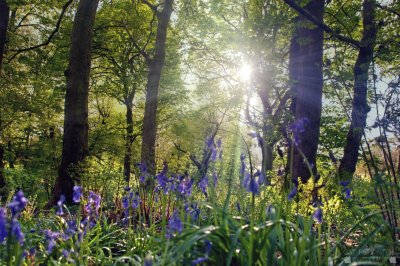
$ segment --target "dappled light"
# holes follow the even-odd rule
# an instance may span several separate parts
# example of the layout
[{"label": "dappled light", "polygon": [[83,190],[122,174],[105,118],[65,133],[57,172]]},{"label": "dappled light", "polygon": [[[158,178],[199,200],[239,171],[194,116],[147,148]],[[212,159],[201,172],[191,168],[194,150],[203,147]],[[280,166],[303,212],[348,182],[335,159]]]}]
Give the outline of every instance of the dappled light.
[{"label": "dappled light", "polygon": [[400,265],[400,34],[400,2],[368,0],[250,0],[246,1],[226,0],[188,1],[184,0],[84,0],[22,1],[0,0],[0,265],[282,265]]}]

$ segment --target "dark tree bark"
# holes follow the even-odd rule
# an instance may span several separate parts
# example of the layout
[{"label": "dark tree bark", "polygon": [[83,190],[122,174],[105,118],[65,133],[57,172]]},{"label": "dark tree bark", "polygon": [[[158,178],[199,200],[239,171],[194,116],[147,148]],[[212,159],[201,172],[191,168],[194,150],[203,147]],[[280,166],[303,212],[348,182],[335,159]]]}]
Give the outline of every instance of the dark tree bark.
[{"label": "dark tree bark", "polygon": [[[292,105],[292,109],[296,121],[304,119],[308,121],[305,125],[305,131],[299,135],[300,142],[294,150],[294,154],[292,160],[294,178],[300,177],[302,182],[306,182],[312,174],[303,160],[307,160],[309,164],[313,165],[313,172],[316,172],[315,164],[319,138],[322,103],[323,75],[322,69],[323,65],[323,30],[309,23],[306,18],[301,15],[297,18],[297,26],[291,41],[289,67],[290,78],[293,83],[291,89],[293,94]],[[319,20],[323,22],[324,6],[324,0],[312,0],[303,8]]]},{"label": "dark tree bark", "polygon": [[351,179],[355,171],[358,160],[358,153],[361,145],[361,141],[366,125],[367,114],[370,109],[367,102],[368,78],[368,71],[373,58],[373,48],[376,37],[377,29],[375,23],[375,18],[376,0],[364,0],[363,5],[362,18],[363,16],[363,32],[357,59],[353,69],[354,77],[352,111],[350,127],[346,137],[346,141],[344,149],[344,154],[340,162],[339,171],[339,176],[343,179],[347,180]]},{"label": "dark tree bark", "polygon": [[3,59],[6,41],[7,37],[7,33],[9,18],[9,7],[6,1],[7,0],[0,0],[0,73],[1,75]]},{"label": "dark tree bark", "polygon": [[162,12],[155,11],[157,15],[158,19],[157,31],[154,57],[146,59],[148,64],[148,75],[146,89],[146,99],[143,126],[143,130],[141,152],[141,161],[147,165],[149,174],[155,174],[156,169],[155,160],[155,147],[157,131],[157,111],[159,88],[160,81],[162,70],[165,60],[166,41],[168,24],[169,24],[171,14],[173,10],[173,0],[165,0],[164,6]]},{"label": "dark tree bark", "polygon": [[125,145],[124,166],[124,175],[125,179],[129,184],[131,172],[132,158],[132,145],[135,138],[134,136],[133,113],[133,104],[132,104],[134,96],[134,91],[125,99],[126,115],[126,134]]},{"label": "dark tree bark", "polygon": [[66,197],[66,203],[72,203],[74,179],[79,181],[79,170],[77,169],[84,160],[88,153],[88,107],[89,79],[91,63],[91,47],[93,27],[97,8],[99,0],[80,0],[74,20],[71,38],[71,44],[69,61],[69,65],[65,73],[67,81],[67,86],[65,100],[64,134],[63,139],[62,158],[57,179],[48,206],[54,205],[62,194]]}]

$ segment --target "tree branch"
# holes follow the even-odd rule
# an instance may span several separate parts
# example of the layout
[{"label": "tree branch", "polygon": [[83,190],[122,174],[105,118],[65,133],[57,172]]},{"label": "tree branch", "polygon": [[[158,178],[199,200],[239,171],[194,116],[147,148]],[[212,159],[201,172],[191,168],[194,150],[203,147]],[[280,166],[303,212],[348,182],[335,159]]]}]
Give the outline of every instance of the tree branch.
[{"label": "tree branch", "polygon": [[357,48],[360,48],[361,46],[360,42],[351,38],[342,35],[336,32],[323,22],[314,17],[314,16],[305,10],[294,1],[296,0],[282,0],[300,14],[304,16],[307,19],[318,27],[325,31],[325,32],[330,34],[334,37],[353,46]]},{"label": "tree branch", "polygon": [[52,31],[46,41],[40,44],[33,46],[25,48],[13,50],[10,50],[16,53],[7,61],[10,62],[19,54],[28,51],[36,49],[41,47],[46,46],[50,43],[52,39],[59,30],[61,23],[62,20],[69,6],[72,4],[73,0],[68,0],[63,6],[59,17],[57,21],[55,29]]}]

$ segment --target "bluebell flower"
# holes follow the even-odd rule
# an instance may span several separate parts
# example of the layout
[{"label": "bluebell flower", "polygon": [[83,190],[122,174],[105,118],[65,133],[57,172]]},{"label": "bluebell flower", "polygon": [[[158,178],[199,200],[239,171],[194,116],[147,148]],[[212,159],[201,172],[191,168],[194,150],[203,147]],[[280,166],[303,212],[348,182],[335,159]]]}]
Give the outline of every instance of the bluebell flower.
[{"label": "bluebell flower", "polygon": [[217,157],[217,151],[213,146],[211,149],[211,158],[210,159],[212,162],[216,161]]},{"label": "bluebell flower", "polygon": [[181,181],[178,187],[178,192],[182,195],[187,196],[191,195],[192,189],[193,180],[188,177],[187,177]]},{"label": "bluebell flower", "polygon": [[288,200],[292,200],[295,196],[297,193],[297,188],[295,185],[291,191],[288,196]]},{"label": "bluebell flower", "polygon": [[25,197],[23,192],[20,190],[13,196],[12,200],[9,204],[8,206],[11,210],[13,216],[22,211],[25,207],[28,201]]},{"label": "bluebell flower", "polygon": [[198,258],[192,262],[192,264],[193,266],[196,265],[200,264],[207,261],[209,259],[205,257],[201,257],[199,258]]},{"label": "bluebell flower", "polygon": [[47,241],[47,253],[51,254],[53,250],[56,245],[56,240],[60,235],[60,233],[51,231],[52,230],[44,230],[44,234]]},{"label": "bluebell flower", "polygon": [[341,181],[339,184],[344,187],[348,186],[350,183],[350,181]]},{"label": "bluebell flower", "polygon": [[156,178],[158,182],[158,184],[164,191],[167,187],[167,185],[169,181],[167,175],[168,170],[168,166],[167,163],[164,163],[164,166],[161,172],[156,175]]},{"label": "bluebell flower", "polygon": [[78,203],[80,202],[80,199],[82,195],[83,190],[81,186],[74,186],[73,189],[73,202]]},{"label": "bluebell flower", "polygon": [[64,195],[61,195],[59,201],[57,203],[56,215],[59,215],[60,216],[64,214],[63,209],[63,205],[65,201],[65,199],[66,199]]},{"label": "bluebell flower", "polygon": [[246,173],[246,175],[243,182],[244,187],[248,193],[249,192],[250,192],[256,195],[259,194],[259,184],[257,180],[256,179],[257,176],[253,177],[250,176],[250,173]]},{"label": "bluebell flower", "polygon": [[344,194],[345,192],[345,197],[346,199],[350,199],[351,197],[351,189],[347,187],[343,189]]},{"label": "bluebell flower", "polygon": [[173,214],[170,218],[168,223],[170,232],[181,233],[183,229],[183,225],[179,215],[179,213],[176,209]]},{"label": "bluebell flower", "polygon": [[218,182],[218,176],[216,172],[213,172],[212,178],[213,178],[214,187],[216,187]]},{"label": "bluebell flower", "polygon": [[217,141],[217,148],[221,148],[222,144],[222,138],[219,138]]},{"label": "bluebell flower", "polygon": [[124,188],[124,191],[129,192],[131,189],[131,187],[127,186]]},{"label": "bluebell flower", "polygon": [[257,138],[258,134],[257,132],[251,132],[247,134],[249,135],[249,136],[253,138]]},{"label": "bluebell flower", "polygon": [[22,246],[25,240],[24,234],[23,234],[20,223],[14,218],[11,221],[11,234],[19,243]]},{"label": "bluebell flower", "polygon": [[6,238],[8,234],[7,225],[7,216],[6,209],[4,208],[0,208],[0,244],[3,243]]},{"label": "bluebell flower", "polygon": [[62,252],[64,258],[68,258],[70,255],[69,251],[65,249],[63,249]]},{"label": "bluebell flower", "polygon": [[322,210],[319,206],[315,211],[313,215],[313,217],[318,223],[322,223],[323,221],[323,215]]},{"label": "bluebell flower", "polygon": [[84,208],[87,213],[93,218],[98,216],[98,211],[100,207],[101,200],[101,196],[99,195],[98,195],[92,191],[89,191],[88,201]]},{"label": "bluebell flower", "polygon": [[138,191],[137,193],[136,191],[135,196],[132,197],[132,201],[131,205],[132,209],[135,209],[139,207],[141,201]]},{"label": "bluebell flower", "polygon": [[214,136],[209,136],[211,137],[206,138],[205,144],[206,144],[208,148],[211,148],[213,146],[214,142]]},{"label": "bluebell flower", "polygon": [[207,196],[207,189],[208,183],[208,179],[209,178],[205,177],[203,178],[199,181],[198,186],[201,190],[203,193],[204,194]]},{"label": "bluebell flower", "polygon": [[197,220],[198,220],[200,212],[200,208],[198,207],[197,203],[192,203],[191,205],[192,211],[190,213],[192,219]]},{"label": "bluebell flower", "polygon": [[289,130],[293,135],[293,141],[295,145],[299,145],[301,141],[301,135],[305,130],[306,127],[310,122],[309,118],[305,117],[299,119],[290,125],[289,126]]},{"label": "bluebell flower", "polygon": [[343,188],[342,192],[343,191],[345,195],[346,200],[347,199],[350,199],[351,197],[351,190],[348,186],[350,183],[350,181],[342,181],[339,183]]},{"label": "bluebell flower", "polygon": [[140,176],[139,180],[140,182],[144,182],[146,178],[147,172],[148,171],[147,166],[145,162],[142,162],[138,164],[138,165],[140,172]]}]

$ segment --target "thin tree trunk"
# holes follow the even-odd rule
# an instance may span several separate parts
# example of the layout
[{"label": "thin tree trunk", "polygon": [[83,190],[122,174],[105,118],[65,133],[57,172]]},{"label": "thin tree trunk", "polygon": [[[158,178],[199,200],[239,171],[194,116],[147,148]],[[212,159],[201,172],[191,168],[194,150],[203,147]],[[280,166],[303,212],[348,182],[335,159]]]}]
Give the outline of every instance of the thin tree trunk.
[{"label": "thin tree trunk", "polygon": [[132,144],[134,140],[133,131],[133,116],[132,101],[125,103],[126,107],[126,125],[127,123],[126,132],[125,148],[124,165],[124,173],[125,181],[129,183],[130,179],[131,170],[132,156]]},{"label": "thin tree trunk", "polygon": [[74,20],[71,38],[71,44],[69,61],[69,65],[65,73],[67,80],[67,86],[65,100],[64,134],[63,139],[62,158],[58,176],[52,193],[52,197],[47,206],[54,205],[62,194],[66,197],[66,203],[72,203],[74,179],[79,181],[79,169],[80,165],[84,160],[88,153],[88,106],[89,80],[91,61],[91,47],[93,27],[97,8],[99,0],[80,0]]},{"label": "thin tree trunk", "polygon": [[1,200],[0,202],[4,200],[5,199],[7,195],[6,190],[6,182],[4,174],[4,157],[5,149],[3,144],[2,135],[2,125],[1,114],[0,116],[0,194]]},{"label": "thin tree trunk", "polygon": [[375,11],[376,1],[372,0],[364,0],[363,5],[362,18],[363,16],[363,30],[361,44],[356,62],[353,69],[354,77],[354,84],[353,89],[354,93],[352,105],[352,111],[350,127],[346,137],[346,141],[344,149],[344,154],[340,162],[339,175],[342,179],[350,180],[355,172],[357,163],[358,161],[359,149],[361,145],[361,140],[366,124],[367,113],[369,112],[370,108],[367,102],[368,78],[369,77],[368,73],[369,67],[373,59],[373,48],[376,37],[377,29],[375,23]]},{"label": "thin tree trunk", "polygon": [[147,165],[148,171],[151,174],[155,174],[156,169],[155,160],[155,147],[157,131],[157,111],[159,88],[162,70],[165,60],[167,30],[170,18],[173,8],[173,0],[165,0],[164,6],[162,12],[158,13],[158,18],[157,33],[155,47],[155,53],[153,58],[148,58],[147,60],[149,69],[147,83],[145,110],[143,124],[143,129],[141,153],[141,161]]},{"label": "thin tree trunk", "polygon": [[5,46],[7,38],[7,33],[9,18],[9,7],[6,0],[0,0],[0,74],[1,76],[3,59],[5,48]]},{"label": "thin tree trunk", "polygon": [[[300,142],[294,150],[294,155],[292,159],[293,167],[293,178],[301,177],[302,182],[306,182],[311,175],[310,171],[304,161],[307,160],[309,164],[313,166],[312,172],[316,173],[316,156],[319,140],[320,124],[322,104],[323,74],[322,70],[323,64],[323,30],[309,23],[306,18],[300,16],[298,19],[298,29],[296,29],[294,39],[292,37],[291,50],[294,54],[290,54],[290,77],[293,83],[292,88],[294,95],[292,107],[296,122],[305,119],[308,121],[305,125],[305,131],[299,135]],[[312,0],[303,8],[319,20],[322,21],[324,12],[324,0]],[[307,23],[305,27],[303,23]],[[304,156],[299,152],[300,150]]]}]

